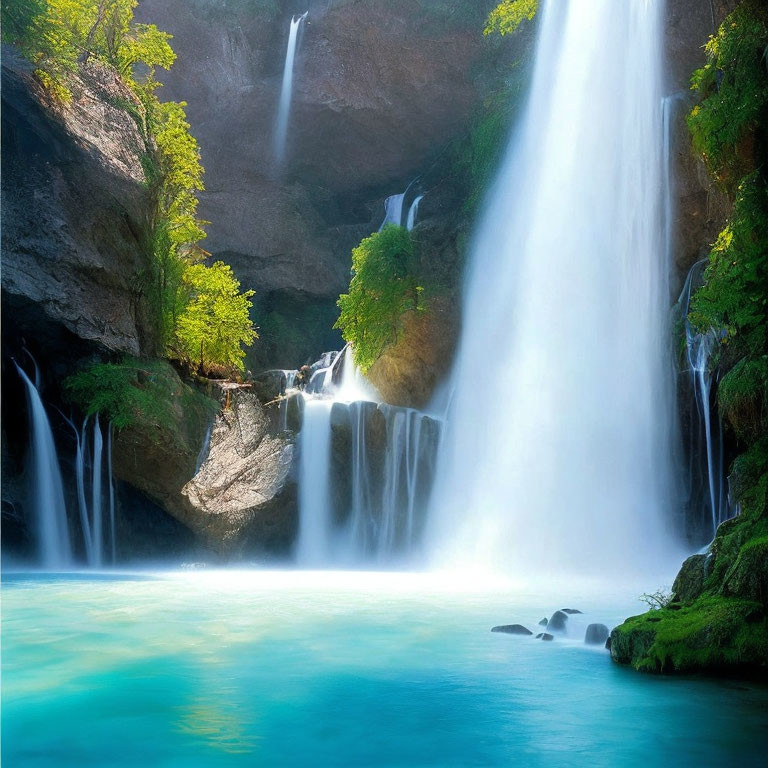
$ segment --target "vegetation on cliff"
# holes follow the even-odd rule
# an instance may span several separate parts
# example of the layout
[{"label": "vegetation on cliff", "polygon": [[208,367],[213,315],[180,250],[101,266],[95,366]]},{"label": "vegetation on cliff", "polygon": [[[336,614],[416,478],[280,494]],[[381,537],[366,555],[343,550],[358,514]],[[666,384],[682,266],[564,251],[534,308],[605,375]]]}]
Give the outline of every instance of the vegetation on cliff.
[{"label": "vegetation on cliff", "polygon": [[175,410],[180,409],[190,420],[207,422],[218,408],[217,403],[181,381],[171,365],[164,361],[138,361],[128,358],[118,363],[92,363],[64,380],[63,387],[66,398],[88,416],[99,414],[111,421],[116,429],[135,427],[142,428],[150,436],[158,431],[171,429],[177,420]]},{"label": "vegetation on cliff", "polygon": [[712,176],[734,200],[732,216],[712,247],[703,285],[692,298],[690,320],[701,332],[714,328],[723,331],[721,344],[712,360],[720,375],[717,397],[719,409],[739,451],[730,468],[730,488],[741,514],[721,525],[707,555],[695,555],[687,560],[675,581],[673,599],[666,607],[629,619],[612,633],[612,656],[641,670],[666,672],[768,665],[768,176],[765,169],[768,158],[768,10],[760,0],[745,0],[728,16],[707,45],[707,64],[693,74],[692,85],[702,99],[688,117],[694,147],[703,157]]},{"label": "vegetation on cliff", "polygon": [[335,327],[341,329],[344,339],[353,345],[355,361],[364,373],[379,357],[386,346],[396,341],[401,330],[405,312],[423,311],[425,307],[422,299],[423,287],[418,284],[415,275],[414,248],[410,233],[405,228],[390,224],[362,241],[352,252],[353,270],[349,293],[341,295],[338,301],[340,316]]},{"label": "vegetation on cliff", "polygon": [[256,335],[248,315],[250,294],[239,294],[235,279],[219,264],[208,267],[200,263],[209,255],[197,244],[205,237],[204,224],[197,215],[197,193],[203,189],[203,173],[198,145],[185,118],[184,102],[161,102],[155,93],[161,84],[156,77],[156,67],[170,68],[176,57],[169,43],[171,36],[151,24],[135,23],[132,16],[138,0],[8,0],[2,7],[3,39],[16,45],[35,67],[35,77],[63,102],[72,98],[68,82],[89,59],[98,60],[114,70],[135,95],[135,100],[121,105],[134,117],[146,141],[145,176],[156,201],[150,246],[152,253],[151,268],[141,279],[155,312],[158,337],[167,355],[193,366],[242,369],[242,344],[250,344]]}]

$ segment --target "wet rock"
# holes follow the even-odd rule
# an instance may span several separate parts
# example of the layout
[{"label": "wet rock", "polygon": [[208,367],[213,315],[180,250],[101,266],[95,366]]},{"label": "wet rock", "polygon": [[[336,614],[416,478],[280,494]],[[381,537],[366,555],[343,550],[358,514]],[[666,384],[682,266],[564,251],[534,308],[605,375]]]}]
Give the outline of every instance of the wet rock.
[{"label": "wet rock", "polygon": [[547,626],[548,622],[548,620],[545,616],[545,618],[542,618],[538,623],[538,625],[543,626]]},{"label": "wet rock", "polygon": [[600,645],[605,643],[609,637],[609,631],[606,625],[599,623],[591,623],[587,628],[584,643],[590,645]]},{"label": "wet rock", "polygon": [[612,639],[610,635],[609,636],[606,640],[604,646],[606,649],[610,651],[612,646]]},{"label": "wet rock", "polygon": [[528,636],[534,634],[532,632],[522,625],[518,624],[514,624],[510,625],[504,625],[496,626],[491,629],[491,632],[520,635],[524,635]]},{"label": "wet rock", "polygon": [[580,610],[571,608],[562,608],[564,609],[560,609],[563,613],[570,614],[580,614],[584,613]]},{"label": "wet rock", "polygon": [[551,631],[558,632],[566,632],[566,625],[568,618],[568,614],[558,609],[550,618],[546,627]]},{"label": "wet rock", "polygon": [[552,634],[546,633],[540,633],[536,635],[536,639],[540,639],[544,641],[551,641],[554,639]]}]

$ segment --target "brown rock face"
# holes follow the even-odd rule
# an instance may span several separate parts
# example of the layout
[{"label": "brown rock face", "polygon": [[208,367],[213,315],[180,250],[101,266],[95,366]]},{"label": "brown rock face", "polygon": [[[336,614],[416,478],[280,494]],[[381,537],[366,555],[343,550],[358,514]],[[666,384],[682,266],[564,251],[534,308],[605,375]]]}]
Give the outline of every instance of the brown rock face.
[{"label": "brown rock face", "polygon": [[[493,0],[474,3],[452,0],[438,4],[425,0],[363,0],[359,2],[247,3],[236,0],[142,0],[136,16],[172,33],[178,59],[171,71],[163,76],[163,97],[186,100],[192,129],[201,145],[207,188],[201,199],[201,215],[211,222],[205,248],[231,262],[244,287],[257,290],[254,318],[263,331],[249,358],[250,367],[294,367],[315,358],[319,350],[340,347],[340,337],[330,329],[338,314],[334,302],[348,284],[351,248],[381,224],[384,196],[400,192],[467,124],[482,96],[481,84],[504,53],[504,45],[482,38],[483,20]],[[273,139],[290,15],[309,9],[295,63],[294,93],[284,168],[277,170],[273,161]]]},{"label": "brown rock face", "polygon": [[4,51],[2,74],[3,153],[2,196],[3,239],[2,248],[3,329],[5,337],[31,337],[54,358],[61,348],[60,335],[67,336],[67,354],[79,345],[86,349],[134,354],[151,353],[155,345],[138,277],[148,268],[147,238],[152,202],[145,187],[141,159],[145,146],[134,119],[114,105],[135,99],[110,71],[93,62],[72,83],[73,100],[66,106],[51,100],[10,51]]}]

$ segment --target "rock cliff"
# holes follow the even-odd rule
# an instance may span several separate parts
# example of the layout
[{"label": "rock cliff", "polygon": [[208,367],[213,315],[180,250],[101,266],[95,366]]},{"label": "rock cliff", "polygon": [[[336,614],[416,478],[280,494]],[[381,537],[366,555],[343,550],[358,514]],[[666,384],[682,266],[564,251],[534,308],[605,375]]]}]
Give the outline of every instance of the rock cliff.
[{"label": "rock cliff", "polygon": [[[261,340],[248,355],[251,368],[290,367],[312,360],[320,349],[338,348],[340,339],[331,328],[337,316],[335,301],[348,284],[351,248],[381,224],[384,196],[402,191],[465,127],[482,99],[484,82],[504,70],[505,46],[482,37],[483,18],[493,2],[467,3],[455,0],[437,4],[420,0],[365,0],[361,2],[247,3],[229,0],[141,0],[137,16],[171,32],[179,60],[164,77],[163,96],[189,101],[188,116],[202,151],[207,188],[201,199],[201,214],[211,222],[205,248],[231,262],[244,287],[257,290],[254,316],[261,327]],[[297,53],[286,165],[279,171],[273,165],[272,144],[290,16],[310,9]]]}]

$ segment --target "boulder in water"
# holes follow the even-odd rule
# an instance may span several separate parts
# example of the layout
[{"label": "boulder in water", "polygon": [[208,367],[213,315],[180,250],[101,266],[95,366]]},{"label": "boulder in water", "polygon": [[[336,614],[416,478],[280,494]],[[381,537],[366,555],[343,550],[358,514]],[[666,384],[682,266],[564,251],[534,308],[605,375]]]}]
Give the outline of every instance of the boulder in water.
[{"label": "boulder in water", "polygon": [[561,609],[562,612],[568,614],[580,614],[584,613],[580,610],[571,608],[565,608]]},{"label": "boulder in water", "polygon": [[554,639],[552,634],[546,633],[540,633],[536,635],[536,639],[540,639],[544,641],[551,641]]},{"label": "boulder in water", "polygon": [[491,629],[492,632],[521,635],[532,635],[532,632],[522,625],[518,624],[513,624],[509,625],[504,625],[496,626]]},{"label": "boulder in water", "polygon": [[548,622],[548,620],[545,616],[545,618],[542,618],[538,623],[538,625],[543,626],[547,626]]},{"label": "boulder in water", "polygon": [[566,632],[566,623],[568,619],[568,614],[559,610],[552,615],[547,624],[549,630],[557,632]]},{"label": "boulder in water", "polygon": [[593,623],[588,625],[585,637],[585,644],[592,645],[599,645],[605,643],[609,636],[609,631],[606,625],[599,623]]}]

